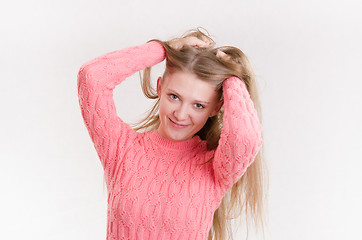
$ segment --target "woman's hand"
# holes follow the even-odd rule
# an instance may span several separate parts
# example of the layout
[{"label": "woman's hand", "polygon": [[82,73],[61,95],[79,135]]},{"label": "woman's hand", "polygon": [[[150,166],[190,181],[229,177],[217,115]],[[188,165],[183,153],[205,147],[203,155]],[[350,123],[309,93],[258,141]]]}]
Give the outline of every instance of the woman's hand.
[{"label": "woman's hand", "polygon": [[218,58],[223,60],[224,61],[228,62],[232,61],[231,57],[224,52],[222,50],[218,49],[216,55]]},{"label": "woman's hand", "polygon": [[189,37],[182,38],[178,38],[170,40],[168,43],[170,46],[171,47],[177,50],[181,49],[182,47],[186,45],[191,46],[197,48],[207,48],[211,47],[215,44],[213,40],[210,38],[203,36],[202,35],[202,39],[200,39],[194,36],[187,36]]}]

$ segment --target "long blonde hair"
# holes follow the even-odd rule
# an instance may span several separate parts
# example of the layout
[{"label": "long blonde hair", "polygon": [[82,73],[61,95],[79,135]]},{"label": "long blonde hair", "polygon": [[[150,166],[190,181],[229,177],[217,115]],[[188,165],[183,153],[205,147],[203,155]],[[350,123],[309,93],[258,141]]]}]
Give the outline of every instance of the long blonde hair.
[{"label": "long blonde hair", "polygon": [[[186,71],[195,74],[198,78],[208,82],[214,84],[220,92],[221,99],[222,97],[222,84],[225,79],[232,76],[238,76],[245,84],[258,114],[261,123],[262,117],[260,106],[254,72],[247,58],[243,52],[237,48],[229,46],[215,48],[211,47],[207,48],[197,48],[189,46],[185,46],[180,49],[176,50],[169,46],[169,41],[162,41],[154,39],[149,41],[156,41],[162,44],[166,52],[166,68],[162,79],[176,71]],[[267,171],[263,155],[264,149],[262,145],[254,160],[240,180],[236,182],[223,198],[219,208],[215,211],[212,228],[210,229],[208,240],[223,240],[229,238],[233,239],[231,228],[231,223],[229,220],[244,216],[246,221],[246,235],[248,238],[248,230],[251,217],[257,230],[261,228],[264,238],[266,193],[268,188],[267,183]],[[135,130],[145,130],[150,131],[159,128],[160,120],[158,115],[159,103],[159,99],[155,90],[151,84],[151,67],[143,69],[143,78],[140,71],[142,89],[146,97],[157,100],[153,108],[149,111],[147,116],[134,127]],[[208,150],[215,149],[218,145],[222,126],[223,108],[216,116],[210,117],[204,126],[197,134],[201,139],[206,140]],[[193,36],[203,40],[206,37],[212,40],[209,36],[200,31],[199,29],[189,31],[183,37]],[[227,58],[222,58],[218,55],[218,51],[222,51],[226,54]]]}]

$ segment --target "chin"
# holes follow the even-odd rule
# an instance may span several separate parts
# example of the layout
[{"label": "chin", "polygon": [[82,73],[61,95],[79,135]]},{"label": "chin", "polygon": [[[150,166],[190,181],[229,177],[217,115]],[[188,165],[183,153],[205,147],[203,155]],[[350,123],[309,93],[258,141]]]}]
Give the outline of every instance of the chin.
[{"label": "chin", "polygon": [[187,126],[185,127],[181,127],[173,125],[171,121],[167,118],[166,124],[163,125],[163,128],[161,125],[161,129],[163,129],[163,134],[160,135],[162,135],[169,140],[177,142],[186,141],[191,139],[195,134],[192,133],[194,129],[192,125]]}]

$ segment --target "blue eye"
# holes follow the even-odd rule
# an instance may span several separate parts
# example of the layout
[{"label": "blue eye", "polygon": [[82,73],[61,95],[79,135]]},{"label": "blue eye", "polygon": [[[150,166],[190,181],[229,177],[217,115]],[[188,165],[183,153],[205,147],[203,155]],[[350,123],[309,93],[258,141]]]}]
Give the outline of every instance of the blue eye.
[{"label": "blue eye", "polygon": [[178,100],[178,97],[176,95],[172,94],[170,94],[170,98],[174,100]]},{"label": "blue eye", "polygon": [[197,104],[196,102],[195,107],[199,109],[203,109],[204,107],[204,106],[198,103]]}]

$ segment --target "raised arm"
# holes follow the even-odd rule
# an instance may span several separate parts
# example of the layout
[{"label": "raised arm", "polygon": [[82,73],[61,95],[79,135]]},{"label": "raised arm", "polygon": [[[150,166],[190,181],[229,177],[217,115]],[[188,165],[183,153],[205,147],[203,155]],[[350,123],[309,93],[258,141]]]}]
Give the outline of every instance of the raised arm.
[{"label": "raised arm", "polygon": [[237,181],[240,179],[245,172],[247,168],[253,161],[262,143],[261,133],[262,127],[259,121],[256,110],[244,83],[238,77],[232,77],[224,81],[223,85],[224,103],[224,110],[223,125],[218,147],[215,152],[215,156],[213,160],[213,165],[216,183],[220,186],[223,194]]},{"label": "raised arm", "polygon": [[117,152],[122,151],[128,140],[130,140],[135,133],[130,126],[126,124],[118,117],[113,99],[113,89],[129,76],[143,69],[154,65],[164,60],[165,56],[165,52],[163,46],[157,42],[151,42],[139,46],[131,47],[121,50],[109,53],[96,58],[84,64],[80,69],[78,75],[78,92],[79,102],[83,119],[99,156],[104,169],[106,169],[108,162],[116,156]]}]

